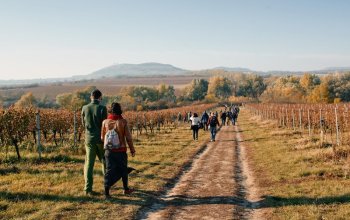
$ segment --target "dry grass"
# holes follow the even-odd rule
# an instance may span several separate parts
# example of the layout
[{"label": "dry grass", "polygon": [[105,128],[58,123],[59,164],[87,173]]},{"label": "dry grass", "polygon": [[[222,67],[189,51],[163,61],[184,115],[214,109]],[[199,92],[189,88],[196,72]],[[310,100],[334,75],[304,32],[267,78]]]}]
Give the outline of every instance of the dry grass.
[{"label": "dry grass", "polygon": [[240,115],[239,122],[243,132],[244,139],[247,143],[250,161],[255,173],[263,198],[261,202],[267,219],[349,219],[350,213],[350,191],[349,166],[348,155],[350,151],[349,147],[339,147],[335,153],[330,145],[325,144],[322,146],[317,138],[310,139],[307,137],[302,137],[300,133],[290,130],[282,130],[276,127],[276,123],[264,122],[262,123],[259,119],[251,117],[244,109]]},{"label": "dry grass", "polygon": [[43,160],[39,161],[36,153],[25,153],[25,158],[20,162],[16,162],[14,155],[10,155],[8,161],[0,163],[0,219],[94,219],[98,218],[113,219],[132,219],[140,208],[151,204],[165,190],[167,185],[172,183],[185,164],[195,155],[203,141],[208,139],[208,134],[200,133],[200,142],[192,140],[191,132],[186,124],[180,127],[171,133],[165,132],[155,135],[142,135],[136,143],[137,156],[135,158],[129,157],[129,165],[138,170],[131,174],[129,179],[131,187],[136,188],[136,192],[130,196],[122,196],[122,187],[120,181],[111,191],[113,199],[109,201],[104,200],[102,191],[103,187],[103,177],[100,168],[102,164],[95,162],[94,190],[101,194],[93,197],[84,196],[83,191],[84,182],[83,175],[84,155],[74,155],[70,150],[61,155],[62,149],[49,153],[45,153]]}]

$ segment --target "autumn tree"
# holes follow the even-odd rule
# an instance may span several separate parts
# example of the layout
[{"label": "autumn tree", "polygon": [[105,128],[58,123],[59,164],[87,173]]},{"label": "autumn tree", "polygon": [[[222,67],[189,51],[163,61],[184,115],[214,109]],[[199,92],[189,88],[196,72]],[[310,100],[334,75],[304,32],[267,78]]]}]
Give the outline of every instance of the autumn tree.
[{"label": "autumn tree", "polygon": [[207,94],[209,82],[207,80],[203,79],[193,79],[189,85],[184,88],[183,95],[185,98],[186,99],[191,100],[189,101],[203,100]]},{"label": "autumn tree", "polygon": [[350,73],[346,73],[344,74],[335,74],[326,76],[323,81],[327,84],[329,93],[329,101],[332,102],[336,99],[338,100],[345,101],[350,101]]},{"label": "autumn tree", "polygon": [[315,87],[321,84],[321,80],[320,77],[314,74],[305,73],[300,79],[300,84],[301,86],[304,90],[306,94],[311,92]]},{"label": "autumn tree", "polygon": [[342,102],[343,101],[349,102],[350,100],[350,73],[346,73],[340,76],[340,85],[336,91],[337,93],[338,91],[339,97],[337,98],[340,98]]},{"label": "autumn tree", "polygon": [[157,89],[158,91],[158,100],[161,100],[169,102],[176,102],[176,98],[174,86],[168,85],[162,83],[162,84],[159,85]]},{"label": "autumn tree", "polygon": [[224,99],[228,98],[232,93],[232,83],[228,78],[220,76],[216,76],[209,79],[208,91],[208,95],[211,95],[217,98]]},{"label": "autumn tree", "polygon": [[324,82],[314,88],[308,95],[307,97],[307,101],[310,103],[328,103],[332,101],[329,98],[329,92],[327,82]]},{"label": "autumn tree", "polygon": [[91,91],[92,91],[97,88],[94,86],[90,86],[81,90],[77,90],[72,93],[66,93],[60,94],[56,96],[56,103],[63,108],[72,110],[76,110],[82,108],[82,106],[88,104],[91,100],[90,101]]},{"label": "autumn tree", "polygon": [[21,98],[15,103],[15,107],[23,108],[26,107],[30,107],[35,106],[37,102],[35,98],[31,92],[29,92],[21,96]]},{"label": "autumn tree", "polygon": [[295,76],[284,76],[279,78],[269,86],[267,88],[262,94],[260,98],[261,101],[266,102],[272,102],[293,103],[298,103],[303,102],[304,98],[304,93],[303,89],[300,84],[299,78]]},{"label": "autumn tree", "polygon": [[242,86],[247,80],[247,74],[239,73],[230,73],[232,74],[227,74],[226,77],[232,82],[232,86],[231,91],[232,89],[232,95],[235,96],[239,96],[240,90],[239,92],[240,86]]},{"label": "autumn tree", "polygon": [[80,90],[76,90],[73,94],[72,100],[73,102],[73,104],[75,104],[79,106],[82,105],[80,106],[87,104],[91,102],[91,92],[96,89],[97,89],[96,86],[89,86],[84,89]]},{"label": "autumn tree", "polygon": [[70,109],[72,101],[72,98],[73,94],[71,93],[61,93],[63,94],[58,94],[56,97],[56,103],[63,108],[68,109]]},{"label": "autumn tree", "polygon": [[40,108],[52,108],[56,107],[55,103],[53,103],[53,101],[49,99],[48,95],[44,94],[40,99],[37,99],[37,106]]},{"label": "autumn tree", "polygon": [[135,110],[137,106],[136,99],[131,96],[127,94],[123,94],[125,95],[120,96],[120,100],[119,101],[120,103],[123,107],[123,109],[128,110]]},{"label": "autumn tree", "polygon": [[259,97],[264,91],[266,88],[266,86],[264,82],[263,77],[259,76],[255,74],[249,74],[238,87],[238,90],[236,96],[241,96],[255,98],[255,99]]}]

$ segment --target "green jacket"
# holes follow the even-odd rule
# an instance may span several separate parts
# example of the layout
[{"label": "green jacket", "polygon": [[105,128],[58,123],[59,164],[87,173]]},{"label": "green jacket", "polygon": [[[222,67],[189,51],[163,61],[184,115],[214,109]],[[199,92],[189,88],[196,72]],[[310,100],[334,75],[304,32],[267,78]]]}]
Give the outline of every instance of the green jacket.
[{"label": "green jacket", "polygon": [[107,108],[104,106],[99,104],[99,101],[95,100],[92,101],[92,102],[82,107],[81,116],[83,125],[85,128],[85,142],[88,143],[102,143],[101,138],[101,129],[103,120],[107,118]]}]

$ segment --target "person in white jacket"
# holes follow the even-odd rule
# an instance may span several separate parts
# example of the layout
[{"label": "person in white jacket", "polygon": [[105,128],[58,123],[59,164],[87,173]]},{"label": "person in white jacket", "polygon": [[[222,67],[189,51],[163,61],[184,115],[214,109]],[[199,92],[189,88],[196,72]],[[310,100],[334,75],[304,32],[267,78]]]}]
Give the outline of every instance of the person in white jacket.
[{"label": "person in white jacket", "polygon": [[199,118],[197,113],[195,113],[190,117],[191,123],[191,128],[193,132],[193,138],[194,140],[198,140],[198,134],[200,122],[201,121],[200,118]]}]

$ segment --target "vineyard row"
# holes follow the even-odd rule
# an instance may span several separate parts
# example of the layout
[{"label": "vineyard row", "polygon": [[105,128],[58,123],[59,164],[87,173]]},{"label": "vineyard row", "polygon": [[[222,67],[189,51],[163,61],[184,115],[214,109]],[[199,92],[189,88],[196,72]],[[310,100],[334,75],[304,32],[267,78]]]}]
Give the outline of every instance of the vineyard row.
[{"label": "vineyard row", "polygon": [[322,145],[327,144],[331,144],[333,147],[343,145],[350,145],[350,137],[349,112],[350,104],[247,104],[246,107],[249,110],[255,115],[267,120],[272,120],[276,121],[277,126],[292,129],[295,131],[299,131],[302,135],[308,135],[310,138],[320,134],[320,142]]},{"label": "vineyard row", "polygon": [[[81,115],[79,111],[74,111],[59,109],[51,109],[19,108],[11,107],[7,109],[0,109],[0,146],[7,146],[12,145],[16,147],[17,155],[20,159],[19,148],[20,144],[24,142],[29,142],[33,145],[37,143],[40,157],[40,146],[43,142],[55,144],[57,146],[65,143],[76,148],[78,142],[81,142],[84,136],[84,129],[82,125]],[[200,105],[188,106],[162,110],[143,112],[130,111],[123,114],[124,118],[128,120],[129,127],[137,136],[143,132],[148,133],[154,133],[157,129],[159,132],[161,128],[171,131],[176,128],[180,119],[182,120],[187,112],[197,112],[199,115],[206,110],[212,109],[216,105],[210,104],[202,104]]]}]

